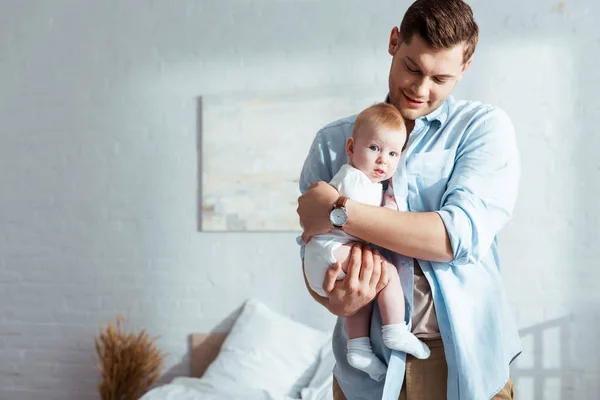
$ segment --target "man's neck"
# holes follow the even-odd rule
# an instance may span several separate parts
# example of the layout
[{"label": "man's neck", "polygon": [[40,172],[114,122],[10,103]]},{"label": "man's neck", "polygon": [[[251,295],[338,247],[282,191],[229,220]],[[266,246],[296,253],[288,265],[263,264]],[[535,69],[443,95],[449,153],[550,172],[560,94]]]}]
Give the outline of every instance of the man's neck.
[{"label": "man's neck", "polygon": [[407,132],[407,140],[408,138],[408,137],[411,133],[413,130],[415,125],[415,121],[413,120],[405,120],[405,124]]}]

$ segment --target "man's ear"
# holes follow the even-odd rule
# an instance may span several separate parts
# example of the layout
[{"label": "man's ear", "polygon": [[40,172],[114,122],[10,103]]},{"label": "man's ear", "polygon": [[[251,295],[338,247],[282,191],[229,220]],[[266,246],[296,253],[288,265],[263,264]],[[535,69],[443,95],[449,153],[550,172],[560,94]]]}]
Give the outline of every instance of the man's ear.
[{"label": "man's ear", "polygon": [[458,80],[459,82],[463,77],[464,73],[467,71],[470,66],[472,62],[472,58],[471,58],[466,62],[464,63],[461,69],[461,71]]},{"label": "man's ear", "polygon": [[351,159],[353,154],[354,148],[353,150],[354,145],[354,141],[353,137],[351,137],[347,139],[346,146],[346,153],[348,157],[348,159]]},{"label": "man's ear", "polygon": [[399,40],[399,32],[398,27],[394,26],[390,34],[390,36],[388,48],[388,53],[392,56],[394,55],[400,43]]}]

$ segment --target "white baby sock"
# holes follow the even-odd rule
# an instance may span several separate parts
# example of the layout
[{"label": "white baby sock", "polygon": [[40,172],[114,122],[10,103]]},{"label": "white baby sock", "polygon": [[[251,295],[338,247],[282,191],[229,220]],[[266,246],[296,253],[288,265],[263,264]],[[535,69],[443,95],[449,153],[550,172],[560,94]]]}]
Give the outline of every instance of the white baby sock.
[{"label": "white baby sock", "polygon": [[382,338],[385,345],[391,349],[405,352],[412,355],[417,358],[422,359],[427,359],[430,355],[430,350],[426,344],[421,341],[413,334],[409,331],[405,323],[397,324],[384,325],[382,329]]},{"label": "white baby sock", "polygon": [[373,379],[380,382],[385,376],[387,367],[379,359],[373,352],[371,346],[369,337],[361,337],[359,338],[348,340],[347,349],[348,350],[347,359],[351,366],[368,374]]}]

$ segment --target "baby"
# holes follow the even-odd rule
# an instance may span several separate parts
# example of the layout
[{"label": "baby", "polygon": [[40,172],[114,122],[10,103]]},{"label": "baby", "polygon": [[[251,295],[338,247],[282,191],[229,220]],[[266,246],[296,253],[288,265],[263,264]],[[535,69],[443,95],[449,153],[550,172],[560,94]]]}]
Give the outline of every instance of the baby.
[{"label": "baby", "polygon": [[[379,103],[365,109],[357,116],[352,135],[346,142],[346,151],[349,162],[343,166],[330,182],[342,195],[361,203],[398,209],[393,193],[391,178],[396,170],[407,135],[403,118],[394,106],[384,103]],[[388,285],[380,292],[377,298],[383,324],[382,337],[384,344],[391,349],[402,351],[421,359],[429,357],[429,348],[408,330],[404,321],[405,311],[404,297],[397,269],[390,262],[384,262],[390,277]],[[304,263],[306,278],[312,289],[323,297],[328,297],[322,287],[326,270],[338,261],[342,263],[342,270],[337,279],[342,279],[345,275],[353,242],[361,240],[337,229],[329,233],[312,237],[306,245]],[[347,346],[347,359],[350,365],[365,372],[373,379],[379,381],[385,377],[386,367],[372,351],[369,334],[373,303],[346,319],[346,326],[349,339]],[[382,182],[388,180],[390,184],[384,194]]]}]

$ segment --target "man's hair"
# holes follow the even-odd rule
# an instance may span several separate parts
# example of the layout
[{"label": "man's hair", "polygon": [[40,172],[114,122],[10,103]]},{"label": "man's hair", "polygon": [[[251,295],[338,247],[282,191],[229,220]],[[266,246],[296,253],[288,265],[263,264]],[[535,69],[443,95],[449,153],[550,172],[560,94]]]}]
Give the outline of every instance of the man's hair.
[{"label": "man's hair", "polygon": [[472,57],[478,41],[479,29],[474,19],[471,7],[462,0],[416,0],[407,10],[401,23],[399,31],[400,40],[408,44],[416,33],[430,46],[435,49],[448,49],[464,43],[465,47],[463,58],[463,62],[467,62]]},{"label": "man's hair", "polygon": [[376,128],[387,128],[393,130],[402,130],[405,126],[404,120],[399,111],[392,104],[380,102],[382,103],[377,103],[365,109],[359,113],[356,119],[353,130],[353,135],[365,126],[372,126]]}]

